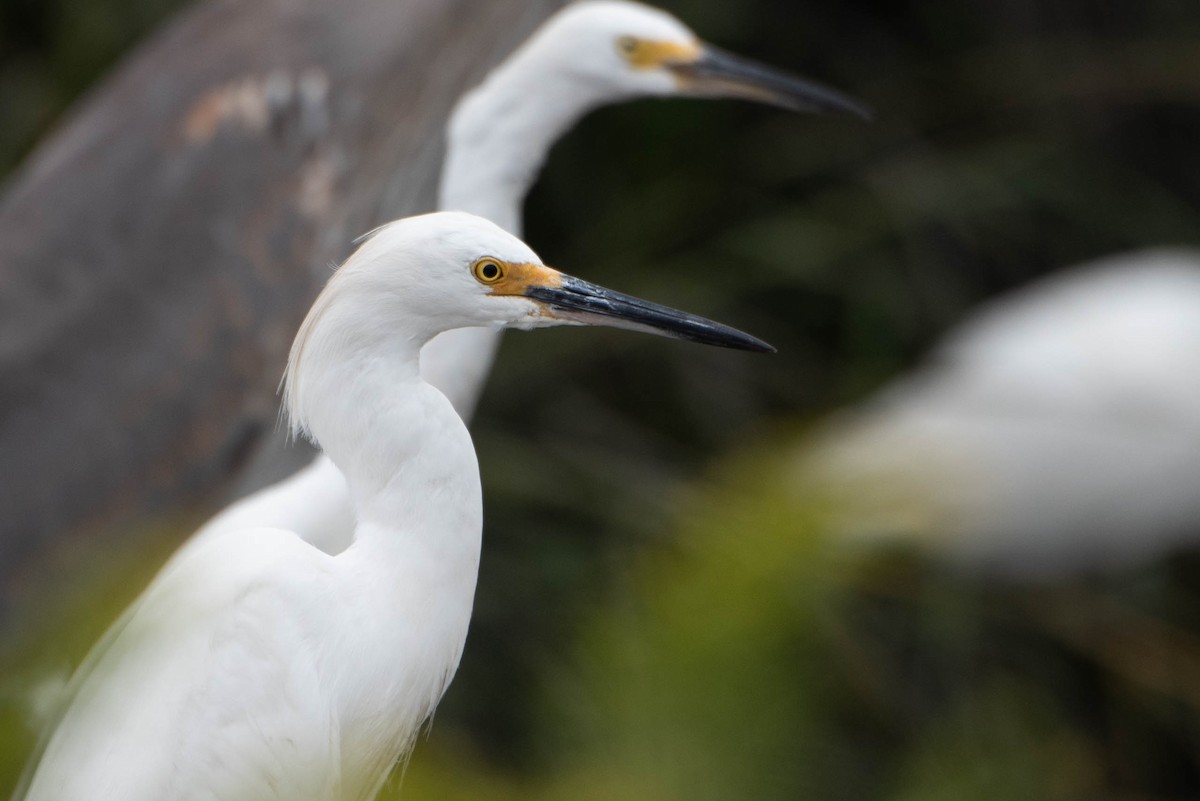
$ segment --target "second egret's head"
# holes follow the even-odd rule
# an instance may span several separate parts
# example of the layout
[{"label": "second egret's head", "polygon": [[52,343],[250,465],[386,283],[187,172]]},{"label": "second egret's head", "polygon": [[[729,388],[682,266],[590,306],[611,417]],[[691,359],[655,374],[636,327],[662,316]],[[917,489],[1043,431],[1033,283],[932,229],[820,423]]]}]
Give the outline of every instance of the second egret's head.
[{"label": "second egret's head", "polygon": [[511,230],[520,230],[520,203],[553,143],[583,115],[600,106],[646,96],[679,96],[746,99],[798,111],[829,111],[869,118],[867,107],[832,89],[723,52],[703,42],[681,22],[666,12],[628,0],[586,0],[567,6],[549,18],[526,42],[458,102],[448,123],[446,157],[440,183],[440,206],[478,212]]},{"label": "second egret's head", "polygon": [[664,11],[626,0],[585,0],[566,7],[545,23],[526,47],[546,57],[544,62],[576,80],[582,90],[591,88],[596,102],[614,101],[637,95],[682,95],[743,98],[800,111],[837,111],[867,118],[871,114],[864,105],[830,88],[730,55],[703,42],[679,20]]}]

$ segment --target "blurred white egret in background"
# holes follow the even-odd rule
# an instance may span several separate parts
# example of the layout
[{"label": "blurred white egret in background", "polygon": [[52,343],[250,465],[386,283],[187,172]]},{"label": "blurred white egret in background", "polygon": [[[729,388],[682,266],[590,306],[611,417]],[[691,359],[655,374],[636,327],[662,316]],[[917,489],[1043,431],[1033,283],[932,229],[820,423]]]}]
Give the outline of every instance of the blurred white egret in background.
[{"label": "blurred white egret in background", "polygon": [[469,325],[530,328],[569,324],[613,325],[740,349],[768,351],[766,343],[722,325],[600,288],[545,267],[524,243],[486,220],[459,212],[443,212],[394,222],[375,233],[334,275],[309,312],[292,346],[286,373],[285,405],[293,429],[317,441],[346,477],[358,517],[352,546],[332,557],[285,529],[263,527],[227,531],[186,544],[105,637],[73,680],[72,697],[19,797],[47,801],[165,801],[185,799],[371,799],[432,711],[457,669],[470,617],[479,559],[482,518],[478,466],[466,426],[444,395],[421,379],[419,348],[439,332]]},{"label": "blurred white egret in background", "polygon": [[1152,250],[1110,257],[1056,274],[989,304],[949,335],[927,364],[829,425],[803,461],[808,476],[832,489],[839,528],[856,536],[914,535],[930,537],[930,546],[973,567],[1031,578],[1134,564],[1200,538],[1200,251]]},{"label": "blurred white egret in background", "polygon": [[[446,158],[440,184],[439,207],[476,213],[517,235],[521,233],[521,204],[553,143],[587,112],[604,104],[646,96],[680,96],[744,98],[799,111],[835,111],[869,118],[867,107],[829,88],[732,56],[701,42],[686,26],[664,11],[622,0],[591,0],[570,5],[549,19],[516,51],[458,103],[449,123]],[[354,521],[343,479],[329,460],[318,456],[312,464],[289,478],[237,502],[212,519],[201,531],[202,535],[248,525],[284,525],[330,553],[347,545]],[[498,347],[500,331],[486,328],[464,328],[437,336],[421,353],[421,369],[427,381],[444,392],[464,419],[469,421]]]}]

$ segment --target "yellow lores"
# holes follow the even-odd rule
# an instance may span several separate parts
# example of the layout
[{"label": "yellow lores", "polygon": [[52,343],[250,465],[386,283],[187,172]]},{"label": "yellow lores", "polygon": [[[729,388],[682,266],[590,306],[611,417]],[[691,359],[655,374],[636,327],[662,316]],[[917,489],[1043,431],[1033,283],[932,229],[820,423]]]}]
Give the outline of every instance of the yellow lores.
[{"label": "yellow lores", "polygon": [[672,64],[686,64],[694,62],[701,56],[702,48],[698,41],[693,41],[684,43],[668,41],[653,41],[630,36],[623,36],[617,39],[617,50],[634,68],[644,70],[655,69]]},{"label": "yellow lores", "polygon": [[501,296],[506,295],[524,296],[528,288],[533,287],[557,288],[563,284],[563,275],[556,270],[542,265],[531,263],[511,263],[492,257],[484,257],[475,261],[471,267],[472,274],[480,283],[494,287],[489,294]]}]

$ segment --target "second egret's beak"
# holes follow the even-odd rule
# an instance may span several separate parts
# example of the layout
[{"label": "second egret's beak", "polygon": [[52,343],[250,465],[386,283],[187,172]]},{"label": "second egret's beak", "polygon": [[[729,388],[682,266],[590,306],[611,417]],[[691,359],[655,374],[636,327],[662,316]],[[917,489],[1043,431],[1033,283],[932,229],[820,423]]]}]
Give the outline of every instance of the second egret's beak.
[{"label": "second egret's beak", "polygon": [[759,352],[776,352],[774,347],[748,334],[707,319],[610,290],[570,276],[555,272],[553,282],[531,282],[524,287],[523,295],[544,305],[548,317],[584,324],[608,326],[635,330],[724,347]]},{"label": "second egret's beak", "polygon": [[839,112],[869,120],[874,116],[870,108],[849,96],[816,82],[800,78],[704,44],[691,59],[664,62],[663,66],[675,75],[682,89],[694,95],[716,97],[735,97],[773,104],[793,111],[810,112]]}]

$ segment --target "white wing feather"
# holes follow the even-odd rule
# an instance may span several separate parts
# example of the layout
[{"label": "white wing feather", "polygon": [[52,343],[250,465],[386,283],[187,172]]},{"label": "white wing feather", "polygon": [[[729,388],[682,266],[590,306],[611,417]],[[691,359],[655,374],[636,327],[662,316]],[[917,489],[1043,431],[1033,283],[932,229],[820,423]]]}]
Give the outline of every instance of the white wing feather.
[{"label": "white wing feather", "polygon": [[322,644],[313,641],[310,620],[328,620],[330,610],[322,588],[329,583],[328,558],[283,530],[257,529],[230,533],[188,546],[178,554],[106,637],[75,677],[68,708],[47,744],[24,797],[28,801],[127,801],[273,799],[344,799],[342,777],[333,772],[340,763],[334,700],[317,677]]}]

